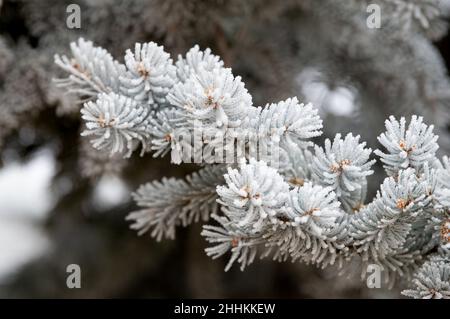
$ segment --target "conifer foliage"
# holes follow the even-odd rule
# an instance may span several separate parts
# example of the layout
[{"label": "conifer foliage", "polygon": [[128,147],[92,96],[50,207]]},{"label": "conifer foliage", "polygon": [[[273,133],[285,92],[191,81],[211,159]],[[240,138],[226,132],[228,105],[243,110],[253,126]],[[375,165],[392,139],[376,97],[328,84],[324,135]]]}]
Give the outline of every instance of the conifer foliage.
[{"label": "conifer foliage", "polygon": [[[168,154],[174,164],[197,162],[200,166],[199,171],[183,179],[167,178],[141,186],[133,196],[140,208],[126,217],[140,234],[147,232],[156,239],[175,238],[176,226],[185,226],[200,220],[205,223],[201,234],[209,244],[206,253],[213,258],[228,256],[227,270],[237,262],[243,270],[258,257],[271,257],[277,260],[297,260],[322,267],[333,265],[343,267],[352,260],[360,260],[362,273],[369,263],[382,266],[387,284],[393,284],[396,277],[412,278],[411,288],[403,293],[414,298],[450,298],[449,276],[450,272],[449,246],[450,212],[450,167],[448,158],[437,159],[438,136],[433,133],[433,126],[425,124],[421,116],[390,118],[385,122],[386,132],[379,135],[380,149],[373,152],[359,136],[336,134],[333,140],[326,139],[322,147],[312,139],[322,134],[322,121],[313,105],[300,103],[296,97],[261,107],[254,105],[252,97],[241,78],[225,67],[223,61],[208,49],[202,51],[197,45],[175,61],[156,43],[136,43],[134,50],[126,50],[123,64],[114,59],[105,49],[95,46],[92,42],[81,39],[71,45],[72,57],[55,55],[55,61],[67,74],[56,82],[66,92],[75,96],[82,105],[81,114],[85,128],[82,134],[100,152],[128,157],[135,151],[161,156]],[[373,154],[378,156],[387,174],[374,199],[366,199],[368,180],[373,173],[372,167],[376,161]],[[222,154],[234,150],[233,156],[225,161]],[[262,154],[254,150],[271,150]]]}]

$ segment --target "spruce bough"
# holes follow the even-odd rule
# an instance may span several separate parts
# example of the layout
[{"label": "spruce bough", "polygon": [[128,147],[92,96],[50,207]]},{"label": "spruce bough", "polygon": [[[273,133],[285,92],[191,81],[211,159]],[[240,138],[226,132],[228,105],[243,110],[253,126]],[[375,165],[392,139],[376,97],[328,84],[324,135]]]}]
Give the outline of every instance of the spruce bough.
[{"label": "spruce bough", "polygon": [[[176,164],[192,161],[190,149],[196,133],[195,125],[201,124],[202,131],[216,139],[199,138],[201,155],[235,148],[235,140],[227,138],[237,132],[246,138],[240,140],[243,151],[236,156],[234,161],[225,163],[214,156],[202,156],[199,171],[182,179],[167,178],[141,186],[133,196],[141,209],[127,215],[132,227],[142,234],[148,232],[158,240],[175,238],[176,227],[202,220],[204,224],[202,235],[210,245],[205,252],[213,258],[230,255],[226,270],[236,263],[243,269],[258,257],[271,257],[279,261],[296,260],[322,267],[333,265],[342,267],[352,259],[360,260],[363,275],[368,264],[377,264],[382,267],[386,284],[393,285],[396,277],[412,278],[411,288],[402,293],[413,298],[450,298],[450,163],[449,158],[437,159],[438,138],[421,117],[413,116],[409,119],[391,117],[385,122],[386,130],[378,139],[382,148],[374,152],[382,160],[387,176],[373,200],[366,200],[367,179],[373,172],[372,150],[357,136],[337,134],[333,140],[326,139],[323,148],[310,140],[321,134],[322,122],[312,104],[303,104],[294,98],[260,107],[253,106],[252,98],[239,76],[235,76],[209,49],[202,51],[197,45],[174,63],[164,48],[154,43],[136,44],[134,51],[128,50],[122,65],[105,50],[82,39],[71,45],[73,57],[55,55],[55,62],[70,75],[55,81],[61,88],[79,98],[85,130],[82,134],[99,151],[128,157],[140,147],[141,154],[152,151],[154,156],[171,155],[171,161]],[[249,149],[272,149],[268,156],[253,157]]]}]

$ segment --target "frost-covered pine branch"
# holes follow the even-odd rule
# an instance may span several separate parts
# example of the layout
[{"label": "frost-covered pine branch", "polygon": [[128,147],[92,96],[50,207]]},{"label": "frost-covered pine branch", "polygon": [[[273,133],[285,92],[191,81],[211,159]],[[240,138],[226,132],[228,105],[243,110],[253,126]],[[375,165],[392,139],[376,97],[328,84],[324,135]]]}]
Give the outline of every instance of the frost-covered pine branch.
[{"label": "frost-covered pine branch", "polygon": [[71,43],[71,51],[74,57],[70,58],[66,56],[55,55],[55,63],[70,75],[66,78],[54,80],[58,86],[65,89],[67,93],[75,94],[83,101],[95,98],[99,93],[119,92],[120,88],[120,78],[125,72],[125,66],[115,61],[109,53],[104,49],[99,47],[95,47],[92,42],[80,38],[77,43]]},{"label": "frost-covered pine branch", "polygon": [[368,160],[372,150],[365,148],[365,143],[359,143],[360,136],[355,137],[350,133],[342,140],[341,135],[337,134],[332,143],[328,138],[325,142],[325,149],[315,146],[315,155],[311,166],[313,178],[317,184],[327,186],[331,186],[336,192],[345,209],[351,212],[359,209],[365,199],[367,185],[366,184],[366,177],[374,173],[370,168],[375,162],[375,160]]},{"label": "frost-covered pine branch", "polygon": [[386,121],[386,126],[387,132],[380,135],[378,139],[381,144],[387,149],[388,154],[376,149],[375,153],[381,157],[381,161],[385,164],[384,167],[390,175],[395,174],[401,169],[411,167],[419,171],[423,167],[425,163],[431,163],[434,159],[438,146],[437,141],[438,137],[433,134],[433,125],[429,126],[425,125],[422,118],[413,116],[407,128],[405,118],[401,118],[399,122],[393,117]]},{"label": "frost-covered pine branch", "polygon": [[[94,47],[92,43],[82,40],[72,46],[77,68],[69,58],[56,58],[56,63],[71,75],[62,83],[70,91],[77,92],[89,99],[81,110],[86,129],[83,133],[99,151],[128,156],[141,144],[141,154],[152,151],[154,157],[171,154],[172,163],[194,162],[202,166],[199,171],[183,179],[167,178],[142,185],[133,196],[140,209],[128,215],[132,227],[142,234],[148,232],[159,241],[163,238],[175,238],[176,226],[186,226],[195,221],[208,222],[212,216],[215,223],[205,225],[202,234],[211,246],[205,250],[208,255],[215,258],[231,253],[226,271],[237,261],[243,270],[259,256],[282,260],[297,260],[323,267],[334,265],[344,267],[347,261],[358,260],[363,265],[378,263],[386,274],[386,282],[393,284],[397,276],[410,277],[415,271],[417,290],[406,293],[411,296],[430,296],[420,291],[425,287],[436,292],[433,296],[448,297],[445,282],[448,278],[448,255],[442,254],[439,260],[428,255],[448,249],[449,188],[449,163],[447,157],[440,161],[436,158],[438,136],[433,133],[434,127],[426,125],[421,117],[413,116],[409,119],[391,117],[386,122],[386,131],[377,138],[385,150],[375,150],[384,165],[387,176],[373,199],[366,201],[368,177],[373,174],[372,150],[358,136],[337,134],[333,140],[326,139],[323,148],[312,139],[322,134],[322,121],[313,105],[300,103],[296,97],[261,107],[253,107],[253,99],[240,78],[209,50],[201,51],[197,45],[175,63],[161,46],[154,43],[136,44],[134,52],[127,50],[123,67],[102,49]],[[257,151],[270,150],[262,155]]]},{"label": "frost-covered pine branch", "polygon": [[131,213],[126,218],[133,222],[132,228],[138,230],[139,234],[143,234],[151,229],[151,235],[159,241],[163,238],[175,239],[175,227],[179,225],[186,226],[193,222],[203,221],[207,221],[211,215],[215,214],[218,210],[217,195],[215,190],[217,184],[221,184],[223,180],[224,167],[220,165],[215,166],[208,166],[186,177],[186,179],[166,178],[161,181],[155,181],[141,186],[133,195],[134,199],[142,209]]},{"label": "frost-covered pine branch", "polygon": [[163,47],[152,42],[143,44],[137,43],[135,47],[134,54],[131,50],[127,50],[124,58],[127,71],[124,75],[120,76],[121,89],[126,95],[131,96],[136,100],[152,105],[165,102],[165,97],[175,82],[175,68],[169,54],[164,51]]},{"label": "frost-covered pine branch", "polygon": [[434,255],[422,265],[414,276],[413,283],[415,287],[414,289],[404,290],[401,294],[417,299],[450,299],[450,270],[449,257],[448,252],[446,253],[438,254]]},{"label": "frost-covered pine branch", "polygon": [[106,94],[102,93],[95,102],[89,101],[85,103],[83,109],[81,110],[82,118],[86,123],[86,130],[82,132],[82,136],[95,136],[96,138],[92,140],[93,147],[99,150],[104,150],[112,154],[125,152],[125,156],[129,157],[136,146],[135,141],[141,142],[142,148],[142,154],[149,145],[150,133],[150,128],[149,121],[150,111],[148,108],[141,106],[133,99],[113,93]]}]

